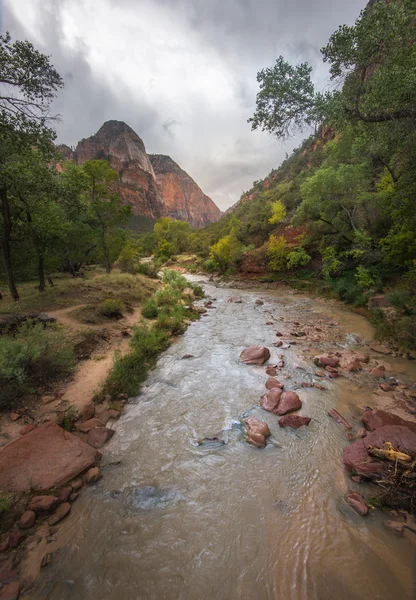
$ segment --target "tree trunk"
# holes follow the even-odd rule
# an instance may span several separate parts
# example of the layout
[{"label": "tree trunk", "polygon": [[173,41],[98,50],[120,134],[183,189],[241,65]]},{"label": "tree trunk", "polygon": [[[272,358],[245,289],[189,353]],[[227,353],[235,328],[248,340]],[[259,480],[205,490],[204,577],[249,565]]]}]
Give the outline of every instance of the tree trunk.
[{"label": "tree trunk", "polygon": [[38,266],[39,286],[39,291],[42,292],[45,290],[45,283],[44,262],[44,257],[42,253],[38,253]]},{"label": "tree trunk", "polygon": [[49,275],[48,278],[48,282],[51,287],[54,287],[54,284],[52,279]]},{"label": "tree trunk", "polygon": [[10,293],[14,301],[19,301],[19,295],[14,280],[12,271],[11,258],[10,240],[12,227],[12,223],[10,213],[10,208],[8,199],[7,190],[3,188],[0,191],[0,197],[2,208],[3,224],[4,230],[1,242],[5,272]]}]

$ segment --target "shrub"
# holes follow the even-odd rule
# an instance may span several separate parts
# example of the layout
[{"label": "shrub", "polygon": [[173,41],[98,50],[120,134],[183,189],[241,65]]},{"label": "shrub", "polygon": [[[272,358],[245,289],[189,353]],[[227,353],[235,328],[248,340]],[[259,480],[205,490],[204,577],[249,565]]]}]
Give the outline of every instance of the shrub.
[{"label": "shrub", "polygon": [[153,299],[149,299],[144,305],[142,310],[142,314],[144,318],[149,319],[154,319],[158,317],[158,308],[155,301]]},{"label": "shrub", "polygon": [[212,257],[210,257],[204,262],[202,266],[205,271],[209,273],[215,273],[219,271],[220,269],[219,263]]},{"label": "shrub", "polygon": [[166,308],[160,311],[158,319],[157,326],[159,329],[171,332],[174,335],[178,335],[184,332],[186,328],[184,321],[186,317],[186,309],[181,303],[173,307]]},{"label": "shrub", "polygon": [[195,284],[191,284],[191,287],[194,293],[194,296],[197,298],[204,298],[205,296],[204,290],[203,289],[201,285],[197,284],[193,283]]},{"label": "shrub", "polygon": [[174,270],[170,269],[165,269],[162,278],[162,282],[169,285],[174,289],[179,291],[183,291],[189,284],[185,277],[178,272]]},{"label": "shrub", "polygon": [[287,263],[288,250],[286,244],[286,242],[283,236],[277,237],[273,235],[270,235],[267,251],[270,266],[273,271],[280,271],[286,269]]},{"label": "shrub", "polygon": [[311,256],[307,254],[304,248],[300,246],[296,248],[292,251],[288,253],[287,258],[287,269],[300,266],[304,266],[310,262]]},{"label": "shrub", "polygon": [[60,327],[54,325],[46,327],[42,324],[28,321],[13,335],[4,335],[0,337],[0,407],[4,408],[8,406],[16,399],[29,391],[33,386],[71,371],[75,363],[75,358],[73,344]]},{"label": "shrub", "polygon": [[180,294],[170,285],[166,285],[155,293],[154,297],[155,301],[158,307],[171,306],[179,302],[180,298]]},{"label": "shrub", "polygon": [[121,318],[124,307],[123,303],[117,299],[105,299],[98,307],[98,311],[101,316],[108,318]]}]

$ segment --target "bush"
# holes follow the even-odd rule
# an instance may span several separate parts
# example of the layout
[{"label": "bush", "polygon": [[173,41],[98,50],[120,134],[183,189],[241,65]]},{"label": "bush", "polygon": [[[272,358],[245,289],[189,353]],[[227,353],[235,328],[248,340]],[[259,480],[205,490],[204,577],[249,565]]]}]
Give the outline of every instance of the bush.
[{"label": "bush", "polygon": [[121,318],[124,307],[123,303],[117,299],[105,299],[98,307],[98,311],[101,316],[108,318]]},{"label": "bush", "polygon": [[203,289],[201,285],[197,284],[192,284],[191,287],[194,293],[194,296],[197,298],[204,298],[205,296],[204,290]]},{"label": "bush", "polygon": [[144,326],[134,327],[131,343],[131,349],[129,353],[123,356],[116,354],[113,368],[103,388],[102,393],[108,393],[114,396],[120,393],[126,393],[131,396],[138,394],[140,390],[140,385],[146,378],[148,368],[153,366],[159,353],[166,349],[169,344],[169,338],[167,333],[154,326],[149,330]]},{"label": "bush", "polygon": [[269,261],[270,268],[274,271],[281,271],[286,269],[287,263],[288,249],[286,243],[285,238],[282,236],[277,237],[273,235],[270,235],[269,241],[267,249],[267,254]]},{"label": "bush", "polygon": [[158,307],[171,306],[179,302],[180,298],[180,294],[170,285],[166,285],[155,293],[154,297],[155,301]]},{"label": "bush", "polygon": [[386,315],[383,311],[379,310],[372,313],[371,317],[371,321],[375,328],[375,338],[389,342],[394,346],[405,352],[416,352],[416,320],[414,316],[394,314]]},{"label": "bush", "polygon": [[342,300],[347,303],[353,304],[358,307],[366,306],[368,300],[367,296],[363,293],[363,289],[357,280],[355,271],[345,271],[341,276],[331,279],[331,286],[338,297]]},{"label": "bush", "polygon": [[178,305],[161,310],[158,318],[157,327],[162,330],[170,332],[174,335],[178,335],[184,332],[186,328],[184,321],[187,312],[185,308],[182,304],[178,304]]},{"label": "bush", "polygon": [[209,273],[217,273],[220,269],[219,263],[213,258],[211,257],[204,262],[202,266],[205,271]]},{"label": "bush", "polygon": [[311,256],[304,250],[302,246],[296,248],[292,251],[288,253],[287,258],[287,268],[289,269],[294,267],[303,266],[307,265],[311,260]]},{"label": "bush", "polygon": [[144,318],[149,319],[154,319],[158,317],[158,312],[159,314],[158,308],[155,301],[153,299],[149,299],[144,305],[142,310],[142,314]]},{"label": "bush", "polygon": [[162,282],[169,285],[174,289],[179,291],[183,291],[189,284],[185,277],[178,272],[174,270],[170,269],[165,269],[162,278]]},{"label": "bush", "polygon": [[6,408],[17,398],[30,391],[33,386],[44,382],[71,371],[75,363],[75,358],[73,345],[60,327],[54,325],[46,327],[42,324],[28,321],[13,335],[4,335],[0,337],[0,408]]}]

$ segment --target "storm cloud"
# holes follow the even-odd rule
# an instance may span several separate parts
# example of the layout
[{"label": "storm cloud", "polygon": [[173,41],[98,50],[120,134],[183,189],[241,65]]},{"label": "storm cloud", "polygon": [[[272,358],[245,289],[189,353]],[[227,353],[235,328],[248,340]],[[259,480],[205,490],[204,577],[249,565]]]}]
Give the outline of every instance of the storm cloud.
[{"label": "storm cloud", "polygon": [[81,139],[95,133],[105,120],[113,119],[124,120],[141,136],[148,152],[168,154],[184,168],[223,211],[237,201],[241,193],[279,164],[301,140],[301,136],[283,145],[267,134],[259,131],[252,132],[247,120],[254,113],[257,88],[256,74],[259,70],[272,64],[280,54],[292,62],[308,61],[314,68],[315,83],[323,89],[329,79],[319,51],[339,24],[354,22],[366,2],[362,0],[233,0],[2,0],[0,28],[11,32],[13,39],[30,39],[39,50],[51,55],[51,61],[64,78],[65,86],[54,103],[54,111],[62,116],[57,125],[58,141],[73,146]]}]

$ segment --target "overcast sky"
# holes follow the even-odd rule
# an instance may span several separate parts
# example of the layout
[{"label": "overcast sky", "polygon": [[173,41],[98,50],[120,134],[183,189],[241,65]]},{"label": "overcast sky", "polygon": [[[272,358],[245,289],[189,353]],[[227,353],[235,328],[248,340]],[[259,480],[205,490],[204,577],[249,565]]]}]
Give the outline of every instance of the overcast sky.
[{"label": "overcast sky", "polygon": [[271,65],[280,54],[292,62],[308,61],[313,65],[315,82],[322,88],[327,84],[327,72],[322,63],[319,50],[339,24],[354,22],[366,0],[0,0],[2,33],[8,29],[15,39],[30,39],[39,50],[51,55],[51,61],[64,78],[65,86],[55,103],[55,110],[63,117],[57,128],[59,142],[75,145],[81,138],[91,136],[106,120],[115,119],[127,122],[142,138],[148,152],[168,154],[186,170],[222,210],[236,202],[240,194],[278,165],[303,136],[283,145],[265,132],[252,132],[247,120],[254,113],[257,89],[256,72]]}]

